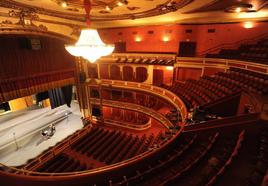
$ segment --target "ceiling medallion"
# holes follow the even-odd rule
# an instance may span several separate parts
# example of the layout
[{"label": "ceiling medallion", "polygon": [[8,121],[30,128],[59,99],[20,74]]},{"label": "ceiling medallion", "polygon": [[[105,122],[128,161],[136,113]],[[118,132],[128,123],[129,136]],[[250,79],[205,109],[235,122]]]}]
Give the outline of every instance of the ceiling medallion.
[{"label": "ceiling medallion", "polygon": [[[169,12],[173,12],[178,10],[194,1],[195,0],[167,0],[163,3],[153,7],[154,2],[150,0],[148,1],[152,3],[151,9],[144,11],[139,11],[132,13],[128,13],[112,15],[114,10],[116,14],[116,8],[120,6],[128,6],[130,0],[92,0],[92,6],[96,9],[100,8],[100,12],[102,10],[111,11],[110,14],[102,12],[101,15],[92,15],[91,18],[92,21],[106,21],[117,20],[136,19],[149,17],[156,16],[169,13]],[[36,13],[41,14],[69,19],[71,20],[84,21],[84,17],[80,10],[82,10],[82,0],[50,0],[62,7],[62,9],[67,11],[60,11],[54,10],[47,8],[30,5],[25,4],[14,0],[0,0],[0,6],[16,9],[26,8],[30,8],[35,9]]]}]

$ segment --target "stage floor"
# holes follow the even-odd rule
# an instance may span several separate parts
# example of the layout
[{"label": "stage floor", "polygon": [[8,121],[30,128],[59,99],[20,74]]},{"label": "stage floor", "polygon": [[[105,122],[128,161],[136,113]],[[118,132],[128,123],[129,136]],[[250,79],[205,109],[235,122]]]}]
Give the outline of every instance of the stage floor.
[{"label": "stage floor", "polygon": [[[6,165],[11,166],[19,166],[25,164],[29,160],[37,156],[50,147],[54,146],[54,145],[83,127],[81,119],[81,115],[78,103],[73,102],[70,109],[66,106],[62,106],[52,110],[50,107],[46,108],[39,108],[23,110],[11,113],[5,114],[0,116],[0,162]],[[50,124],[48,123],[58,118],[63,118],[60,122],[55,123],[56,131],[54,135],[50,139],[44,138],[41,134],[42,127],[43,128]],[[23,143],[18,142],[18,149],[10,150],[9,145],[11,143],[14,149],[15,142],[15,137],[19,141],[23,141]],[[70,114],[66,117],[68,112]]]}]

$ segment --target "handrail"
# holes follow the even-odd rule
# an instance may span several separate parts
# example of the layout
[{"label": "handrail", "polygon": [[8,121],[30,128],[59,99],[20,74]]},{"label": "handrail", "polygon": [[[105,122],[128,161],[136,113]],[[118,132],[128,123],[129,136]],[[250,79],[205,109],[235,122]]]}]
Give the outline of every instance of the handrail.
[{"label": "handrail", "polygon": [[186,125],[185,128],[184,132],[188,132],[204,130],[209,130],[209,129],[225,127],[237,125],[242,125],[251,123],[253,121],[258,121],[260,118],[260,113],[250,113],[252,114],[248,114],[237,116],[228,117],[221,119],[217,119],[203,122],[198,124]]},{"label": "handrail", "polygon": [[200,68],[205,66],[210,67],[218,68],[223,69],[227,69],[231,67],[233,67],[247,70],[264,74],[268,74],[268,65],[264,64],[257,63],[239,60],[229,59],[211,58],[191,57],[177,57],[176,60],[176,64],[175,62],[174,67],[189,67]]},{"label": "handrail", "polygon": [[263,39],[267,37],[268,37],[268,32],[263,34],[262,34],[254,37],[240,40],[233,43],[222,43],[209,49],[207,49],[198,53],[196,56],[198,56],[202,57],[207,54],[207,53],[216,51],[220,49],[227,49],[223,47],[225,47],[234,48],[240,46],[238,45],[246,44],[250,42],[256,42],[257,39]]},{"label": "handrail", "polygon": [[118,126],[119,127],[126,128],[134,130],[138,130],[138,131],[147,129],[151,127],[151,123],[150,120],[145,124],[136,124],[136,125],[131,123],[125,122],[121,122],[116,120],[108,119],[104,119],[104,123],[110,125]]},{"label": "handrail", "polygon": [[[167,128],[174,125],[166,118],[166,117],[156,111],[155,111],[144,106],[143,106],[136,104],[124,102],[116,101],[112,100],[108,100],[102,99],[102,104],[105,106],[107,106],[121,108],[129,110],[133,110],[139,112],[144,113],[152,117],[157,120]],[[95,98],[91,98],[90,101],[95,103],[96,104],[100,103],[100,99]]]},{"label": "handrail", "polygon": [[180,112],[182,117],[182,121],[186,121],[185,120],[187,117],[188,112],[186,107],[183,101],[176,95],[170,91],[166,89],[148,84],[144,83],[140,83],[124,81],[115,80],[103,79],[102,78],[101,83],[102,86],[115,87],[127,89],[134,89],[147,92],[154,95],[159,96],[162,98],[163,98],[173,105],[174,105],[176,109]]}]

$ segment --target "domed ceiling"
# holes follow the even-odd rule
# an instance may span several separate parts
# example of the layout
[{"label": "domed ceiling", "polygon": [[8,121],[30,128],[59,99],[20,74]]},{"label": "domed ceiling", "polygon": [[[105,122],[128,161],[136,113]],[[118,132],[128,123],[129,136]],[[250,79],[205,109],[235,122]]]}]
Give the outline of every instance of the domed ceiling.
[{"label": "domed ceiling", "polygon": [[[94,27],[121,27],[145,25],[167,24],[176,23],[209,23],[230,22],[243,21],[244,19],[251,20],[268,20],[268,0],[91,0],[92,4],[91,19]],[[26,8],[41,14],[74,20],[84,21],[85,14],[83,6],[83,0],[0,0],[0,7],[17,8],[17,9]]]}]

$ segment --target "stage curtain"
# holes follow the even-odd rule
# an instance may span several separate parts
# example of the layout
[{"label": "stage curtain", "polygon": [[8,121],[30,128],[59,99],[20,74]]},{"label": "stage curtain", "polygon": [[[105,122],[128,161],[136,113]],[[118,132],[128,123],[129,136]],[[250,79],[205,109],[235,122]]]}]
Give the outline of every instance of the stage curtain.
[{"label": "stage curtain", "polygon": [[63,94],[64,100],[68,107],[71,107],[72,93],[72,85],[68,85],[63,87],[62,86],[61,90]]},{"label": "stage curtain", "polygon": [[[0,47],[0,97],[0,102],[8,101],[17,98],[22,97],[44,91],[52,88],[59,87],[69,84],[72,84],[74,80],[75,59],[64,49],[64,42],[53,38],[31,36],[27,37],[17,36],[1,36],[0,39],[1,44]],[[38,50],[34,50],[29,47],[27,42],[29,42],[32,37],[39,39],[42,47]]]},{"label": "stage curtain", "polygon": [[63,94],[60,88],[54,88],[56,89],[52,89],[48,91],[50,103],[51,103],[51,108],[53,109],[62,105],[66,103],[65,102]]}]

